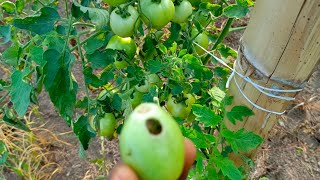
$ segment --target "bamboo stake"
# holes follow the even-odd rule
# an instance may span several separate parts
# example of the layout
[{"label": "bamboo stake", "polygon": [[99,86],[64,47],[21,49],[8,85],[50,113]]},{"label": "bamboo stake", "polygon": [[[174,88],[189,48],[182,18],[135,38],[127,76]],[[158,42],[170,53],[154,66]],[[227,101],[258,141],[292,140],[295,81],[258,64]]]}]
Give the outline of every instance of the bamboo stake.
[{"label": "bamboo stake", "polygon": [[[283,89],[289,89],[302,88],[310,76],[316,66],[320,61],[320,0],[283,0],[280,2],[277,0],[258,0],[251,15],[250,21],[241,41],[241,45],[239,55],[239,60],[244,74],[252,79],[256,83],[265,87]],[[238,121],[235,126],[229,122],[226,122],[229,129],[235,130],[243,128],[256,133],[265,138],[267,137],[269,132],[277,121],[277,116],[257,109],[245,100],[235,84],[233,79],[230,85],[230,92],[234,97],[234,105],[245,105],[249,107],[254,111],[255,115],[245,119],[242,123]],[[237,76],[235,77],[241,88],[244,93],[250,99],[258,105],[269,110],[280,112],[285,110],[291,102],[269,97],[256,90],[253,86]],[[281,95],[295,97],[297,93],[282,93]],[[248,156],[253,157],[257,151],[252,151]],[[239,66],[235,70],[242,72]]]}]

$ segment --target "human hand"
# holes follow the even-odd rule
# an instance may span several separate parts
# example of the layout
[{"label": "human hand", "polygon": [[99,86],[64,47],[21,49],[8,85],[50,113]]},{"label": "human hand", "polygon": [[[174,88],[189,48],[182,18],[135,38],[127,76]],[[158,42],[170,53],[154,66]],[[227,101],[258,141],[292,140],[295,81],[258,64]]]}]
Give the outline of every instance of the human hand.
[{"label": "human hand", "polygon": [[[120,162],[112,171],[109,180],[137,180],[139,179],[137,175],[134,171],[134,170],[129,167],[128,165],[121,163]],[[196,155],[196,149],[194,145],[189,139],[185,138],[185,158],[183,171],[179,179],[180,180],[185,180],[191,167],[195,159]]]}]

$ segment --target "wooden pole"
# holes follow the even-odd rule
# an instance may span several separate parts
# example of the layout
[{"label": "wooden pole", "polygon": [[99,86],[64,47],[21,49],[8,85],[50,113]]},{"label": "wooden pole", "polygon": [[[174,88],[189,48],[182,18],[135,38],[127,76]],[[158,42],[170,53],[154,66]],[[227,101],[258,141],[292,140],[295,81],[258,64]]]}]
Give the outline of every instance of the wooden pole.
[{"label": "wooden pole", "polygon": [[[265,87],[283,89],[291,89],[302,88],[309,77],[320,60],[320,0],[257,0],[256,4],[252,12],[250,21],[241,41],[241,46],[239,50],[239,56],[238,60],[243,70],[240,69],[240,66],[236,66],[236,70],[249,77],[256,83]],[[234,97],[234,105],[245,105],[249,107],[254,111],[255,115],[238,122],[234,125],[226,121],[228,128],[234,130],[244,128],[266,138],[269,132],[277,121],[277,116],[258,109],[252,106],[242,95],[236,85],[233,79],[230,85],[230,92]],[[240,76],[234,75],[243,92],[252,102],[266,109],[279,112],[284,111],[291,102],[269,97],[260,92],[250,84],[239,77]],[[298,93],[282,93],[277,95],[294,97]],[[255,151],[248,154],[251,157],[255,156]]]}]

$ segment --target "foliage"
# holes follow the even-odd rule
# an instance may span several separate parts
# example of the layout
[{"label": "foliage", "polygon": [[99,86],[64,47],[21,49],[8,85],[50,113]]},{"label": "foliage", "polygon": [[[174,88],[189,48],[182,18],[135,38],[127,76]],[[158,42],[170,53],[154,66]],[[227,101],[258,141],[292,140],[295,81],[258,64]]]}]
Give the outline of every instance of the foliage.
[{"label": "foliage", "polygon": [[[11,67],[12,71],[9,79],[0,79],[0,93],[7,92],[13,105],[14,111],[8,110],[10,105],[6,104],[2,107],[3,121],[20,129],[29,130],[20,119],[24,116],[31,104],[37,104],[39,94],[44,90],[48,92],[51,100],[58,112],[78,137],[84,150],[88,148],[91,140],[99,134],[99,117],[103,117],[104,113],[113,113],[117,121],[117,133],[121,132],[122,124],[135,107],[142,102],[155,102],[166,108],[169,97],[182,108],[187,108],[186,118],[175,118],[179,123],[184,136],[190,138],[198,148],[195,168],[190,172],[189,177],[199,179],[216,179],[225,177],[227,179],[242,179],[243,167],[236,167],[228,157],[229,153],[237,153],[250,151],[262,143],[262,139],[253,133],[243,129],[233,132],[226,127],[225,122],[229,121],[234,124],[248,116],[252,116],[253,112],[245,106],[230,107],[233,99],[225,87],[230,71],[216,64],[215,59],[208,55],[204,51],[200,52],[193,42],[201,44],[204,38],[207,50],[221,56],[227,63],[238,55],[236,51],[222,43],[228,33],[234,19],[244,17],[249,11],[249,7],[254,5],[251,0],[237,0],[235,5],[226,0],[222,0],[217,3],[210,1],[191,1],[193,8],[192,14],[186,19],[186,14],[181,15],[186,22],[177,23],[171,22],[160,14],[154,14],[165,26],[156,23],[154,19],[148,18],[148,6],[153,3],[140,0],[125,1],[123,5],[117,7],[118,19],[131,17],[127,7],[134,7],[139,13],[139,17],[133,26],[133,35],[129,37],[120,37],[118,44],[107,47],[110,39],[115,35],[110,26],[109,19],[110,14],[116,7],[90,0],[75,1],[71,3],[52,0],[35,1],[32,5],[28,1],[18,0],[14,3],[0,0],[0,43],[9,46],[0,57],[0,63]],[[72,70],[75,63],[81,63],[85,87],[81,87]],[[215,26],[214,21],[227,21],[222,30]],[[84,90],[86,94],[85,98],[79,99],[79,90]],[[58,12],[58,5],[65,5],[65,13]],[[196,102],[187,101],[186,94],[191,94]],[[161,0],[169,7],[172,13],[171,1]],[[157,77],[161,80],[150,80],[150,75]],[[183,1],[175,0],[174,5],[178,6]],[[132,46],[125,43],[129,41],[136,44]],[[0,153],[5,151],[0,143]],[[143,7],[146,14],[141,13],[141,5]],[[76,112],[82,112],[81,116],[76,116]],[[2,161],[8,155],[2,154]],[[165,6],[161,11],[166,11]],[[145,90],[140,92],[141,88]]]}]

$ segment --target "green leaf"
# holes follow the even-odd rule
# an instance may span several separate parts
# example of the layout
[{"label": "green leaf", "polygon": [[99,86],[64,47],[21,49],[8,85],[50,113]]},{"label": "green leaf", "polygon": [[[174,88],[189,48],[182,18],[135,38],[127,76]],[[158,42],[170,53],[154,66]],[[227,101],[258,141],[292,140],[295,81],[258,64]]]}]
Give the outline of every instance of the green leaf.
[{"label": "green leaf", "polygon": [[6,162],[8,154],[8,151],[5,144],[1,139],[0,141],[0,165],[4,164]]},{"label": "green leaf", "polygon": [[44,7],[40,9],[40,14],[29,16],[23,19],[14,19],[13,24],[13,25],[18,28],[27,30],[33,32],[37,34],[44,34],[50,32],[54,27],[55,21],[59,19],[60,17],[58,13],[54,8],[48,7]]},{"label": "green leaf", "polygon": [[243,6],[239,5],[230,5],[223,9],[223,11],[224,15],[230,18],[242,18],[246,16],[249,11],[250,11],[248,7]]},{"label": "green leaf", "polygon": [[246,117],[254,115],[254,114],[252,110],[245,106],[234,106],[231,110],[230,112],[227,112],[227,116],[230,122],[232,122],[234,125],[236,122],[236,120],[243,121],[243,117]]},{"label": "green leaf", "polygon": [[2,9],[4,10],[8,13],[12,13],[10,14],[14,13],[16,8],[14,3],[9,1],[5,1],[1,3],[0,2],[0,7],[4,8]]},{"label": "green leaf", "polygon": [[224,98],[225,98],[226,94],[226,93],[219,88],[218,87],[214,87],[208,91],[209,95],[213,98],[218,102],[221,103]]},{"label": "green leaf", "polygon": [[176,41],[180,36],[181,26],[177,23],[171,23],[170,32],[171,32],[169,37],[164,43],[164,44],[167,48],[171,47],[172,43]]},{"label": "green leaf", "polygon": [[13,103],[14,108],[19,116],[21,117],[25,114],[30,103],[30,95],[32,88],[32,86],[28,83],[25,82],[23,78],[24,78],[24,74],[23,73],[19,71],[15,71],[11,76],[12,85],[10,91],[11,100]]},{"label": "green leaf", "polygon": [[71,58],[73,57],[69,52],[65,52],[62,54],[56,50],[52,49],[48,49],[50,50],[45,51],[43,55],[43,59],[47,62],[44,69],[45,78],[44,81],[45,87],[49,94],[51,100],[63,118],[70,124],[71,120],[75,107],[77,90],[78,86],[76,82],[72,79],[71,74],[71,62],[72,62]]},{"label": "green leaf", "polygon": [[222,172],[224,176],[226,176],[232,180],[241,180],[243,179],[241,175],[241,173],[231,160],[228,159],[228,157],[216,157],[211,159],[216,166],[221,169]]},{"label": "green leaf", "polygon": [[115,57],[118,51],[110,49],[106,49],[102,51],[96,51],[92,54],[87,54],[86,56],[89,62],[91,62],[92,69],[93,68],[104,68],[110,64],[111,64],[115,61]]},{"label": "green leaf", "polygon": [[237,4],[241,6],[248,7],[250,7],[254,5],[254,1],[252,0],[236,0]]},{"label": "green leaf", "polygon": [[232,48],[227,46],[223,44],[219,44],[217,47],[217,49],[221,55],[222,57],[227,58],[230,56],[230,57],[237,58],[237,52],[233,49]]},{"label": "green leaf", "polygon": [[204,12],[210,12],[215,16],[217,17],[221,15],[222,13],[222,9],[221,5],[217,4],[205,3],[201,3],[199,7],[199,11],[200,10]]},{"label": "green leaf", "polygon": [[153,86],[152,86],[150,90],[147,94],[143,95],[142,100],[142,102],[154,102],[154,98],[159,96],[158,95],[157,87],[155,85]]},{"label": "green leaf", "polygon": [[25,6],[24,0],[16,0],[16,4],[14,5],[16,5],[16,9],[19,14],[22,13],[23,10]]},{"label": "green leaf", "polygon": [[227,129],[225,129],[222,131],[222,135],[230,145],[234,152],[237,153],[240,151],[244,152],[248,152],[249,150],[254,149],[263,142],[263,139],[259,136],[255,134],[252,132],[247,132],[243,129],[241,129],[236,132],[231,131]]},{"label": "green leaf", "polygon": [[157,73],[162,71],[166,66],[167,65],[163,63],[159,60],[157,59],[155,60],[149,60],[147,63],[146,68],[152,73]]},{"label": "green leaf", "polygon": [[118,110],[116,111],[121,111],[122,105],[122,100],[118,94],[114,94],[112,98],[112,105],[113,109]]},{"label": "green leaf", "polygon": [[211,135],[205,134],[194,129],[189,128],[182,126],[181,125],[181,129],[183,136],[184,136],[191,140],[195,145],[198,148],[206,148],[210,147],[210,145],[216,141],[214,137],[213,138],[209,138],[209,136],[213,137]]},{"label": "green leaf", "polygon": [[35,46],[30,49],[30,54],[32,59],[35,63],[41,67],[45,67],[44,66],[46,62],[46,61],[43,60],[43,54],[44,52],[42,47]]},{"label": "green leaf", "polygon": [[20,57],[20,53],[21,49],[19,44],[16,42],[14,43],[8,48],[4,51],[2,55],[6,63],[12,66],[16,66],[18,65],[18,61]]},{"label": "green leaf", "polygon": [[13,112],[6,107],[4,109],[3,107],[5,114],[4,118],[3,116],[3,121],[7,124],[21,130],[25,131],[30,132],[30,130],[27,125],[23,123],[21,119],[18,119],[18,118],[14,116]]},{"label": "green leaf", "polygon": [[73,17],[78,17],[82,15],[79,15],[79,11],[80,11],[85,14],[86,13],[88,13],[91,20],[96,26],[96,29],[105,29],[107,25],[106,21],[107,22],[109,22],[109,13],[107,10],[95,8],[91,8],[83,6],[82,6],[78,3],[75,1],[73,1],[72,8],[72,13]]},{"label": "green leaf", "polygon": [[[94,37],[90,38],[84,46],[84,48],[86,52],[86,54],[91,54],[95,52],[100,48],[105,46],[107,43],[107,34],[103,32],[104,33],[101,33]],[[108,35],[109,37],[109,34]]]},{"label": "green leaf", "polygon": [[0,45],[5,44],[11,40],[11,35],[10,26],[0,26]]},{"label": "green leaf", "polygon": [[83,150],[87,150],[89,145],[90,140],[96,136],[96,135],[91,128],[90,124],[87,117],[86,116],[82,116],[72,125],[74,125],[73,128],[74,133],[78,136],[79,142],[80,140],[82,147],[85,149]]},{"label": "green leaf", "polygon": [[204,127],[213,127],[219,124],[222,120],[222,118],[214,113],[214,112],[207,107],[206,106],[202,106],[198,104],[193,104],[192,107],[193,113],[196,117],[195,121],[196,120],[202,123],[203,123]]}]

